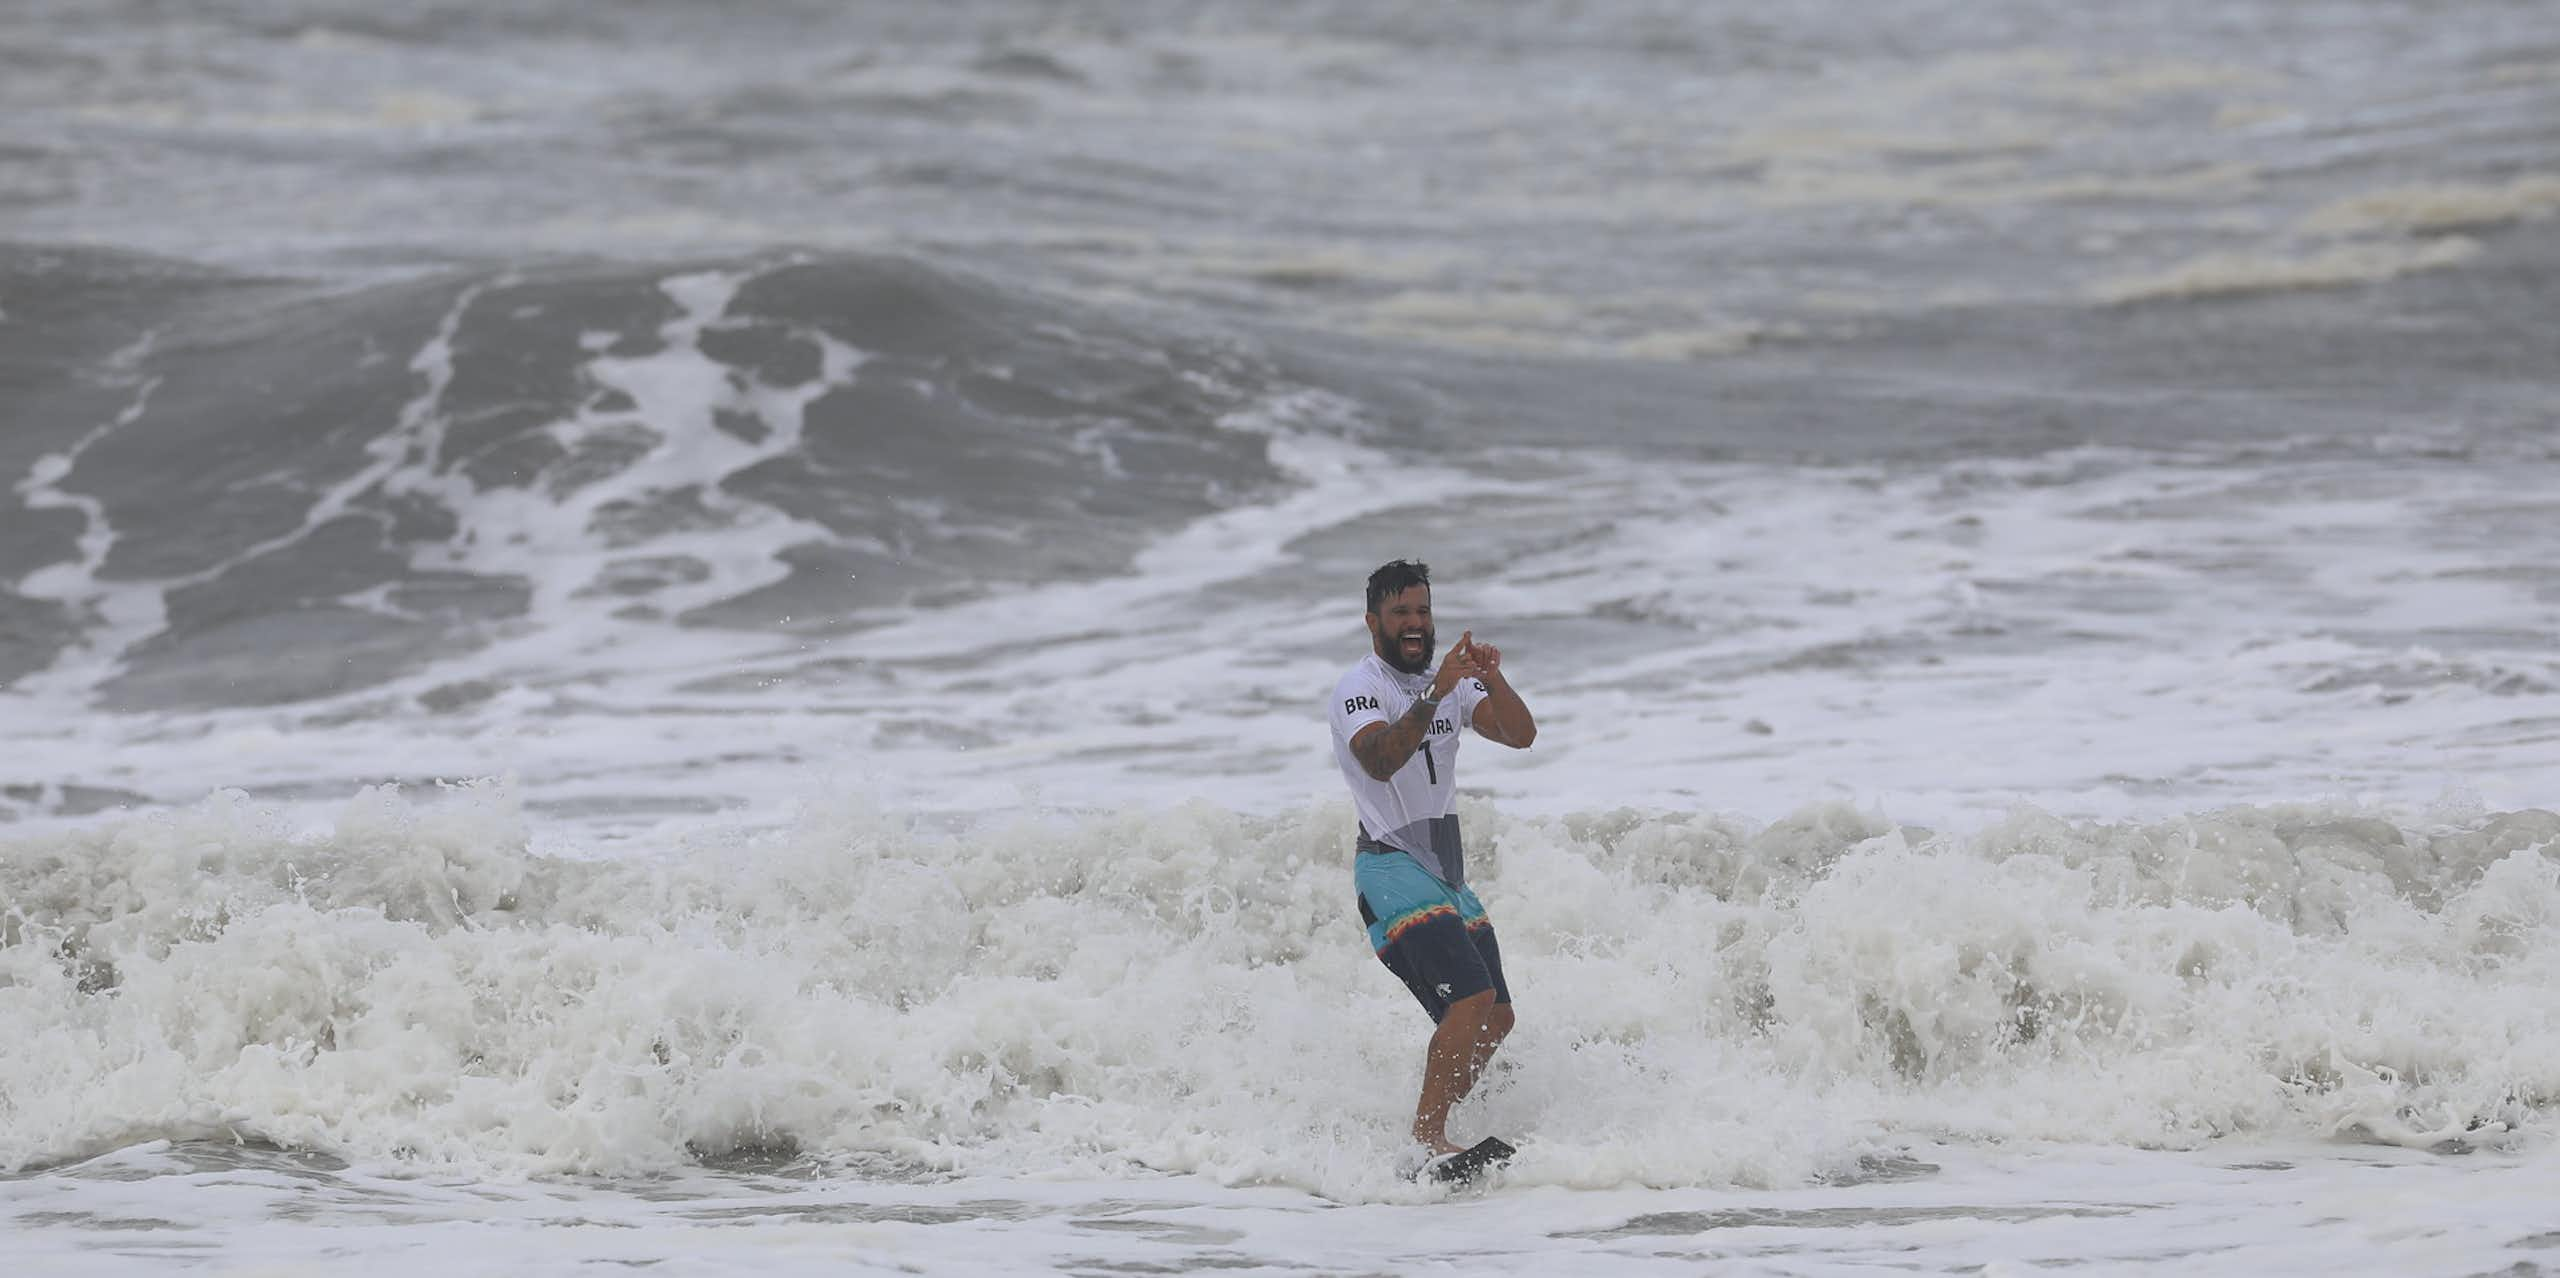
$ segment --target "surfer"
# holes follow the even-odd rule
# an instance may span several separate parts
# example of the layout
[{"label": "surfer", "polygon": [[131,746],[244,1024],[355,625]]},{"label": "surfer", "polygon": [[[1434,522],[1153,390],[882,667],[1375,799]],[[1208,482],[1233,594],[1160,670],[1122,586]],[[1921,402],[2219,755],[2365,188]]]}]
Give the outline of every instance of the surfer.
[{"label": "surfer", "polygon": [[1353,796],[1360,824],[1355,864],[1356,896],[1372,949],[1438,1023],[1429,1043],[1411,1135],[1434,1155],[1476,1156],[1479,1164],[1509,1156],[1510,1148],[1492,1139],[1467,1152],[1448,1140],[1449,1110],[1469,1093],[1515,1021],[1494,930],[1478,897],[1468,887],[1455,801],[1457,757],[1465,729],[1512,748],[1525,749],[1536,739],[1535,719],[1503,675],[1501,651],[1464,633],[1435,668],[1432,663],[1436,638],[1427,565],[1400,560],[1378,567],[1367,582],[1365,619],[1374,650],[1336,683],[1329,711],[1335,756]]}]

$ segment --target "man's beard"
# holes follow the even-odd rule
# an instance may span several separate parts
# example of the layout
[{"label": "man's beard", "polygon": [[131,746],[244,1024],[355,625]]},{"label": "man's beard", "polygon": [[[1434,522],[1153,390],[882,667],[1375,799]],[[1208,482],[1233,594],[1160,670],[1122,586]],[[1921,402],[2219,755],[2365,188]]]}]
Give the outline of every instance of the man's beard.
[{"label": "man's beard", "polygon": [[1421,644],[1419,657],[1409,662],[1402,657],[1404,646],[1402,636],[1380,633],[1376,643],[1377,654],[1392,668],[1410,675],[1420,675],[1429,672],[1436,645],[1436,630],[1425,628],[1419,632]]}]

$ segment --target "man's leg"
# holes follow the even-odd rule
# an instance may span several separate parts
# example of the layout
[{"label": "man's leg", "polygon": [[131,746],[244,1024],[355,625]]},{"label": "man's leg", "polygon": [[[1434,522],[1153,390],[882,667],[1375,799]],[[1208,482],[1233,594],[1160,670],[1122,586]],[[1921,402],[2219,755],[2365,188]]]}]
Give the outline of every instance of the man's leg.
[{"label": "man's leg", "polygon": [[1461,1149],[1447,1138],[1446,1127],[1451,1108],[1469,1094],[1514,1021],[1510,1006],[1495,1002],[1496,991],[1486,989],[1451,1004],[1430,1041],[1413,1130],[1414,1139],[1439,1153],[1456,1153]]},{"label": "man's leg", "polygon": [[1485,1035],[1479,1041],[1479,1051],[1474,1059],[1473,1076],[1468,1084],[1470,1092],[1476,1078],[1480,1078],[1485,1066],[1516,1023],[1511,1004],[1498,1002],[1489,1010]]},{"label": "man's leg", "polygon": [[1470,1092],[1514,1021],[1499,966],[1499,951],[1480,903],[1465,887],[1451,890],[1405,854],[1363,854],[1357,859],[1355,877],[1362,917],[1381,962],[1403,982],[1438,1024],[1430,1040],[1412,1133],[1416,1141],[1438,1153],[1460,1152],[1446,1137],[1449,1111]]},{"label": "man's leg", "polygon": [[1462,902],[1462,910],[1472,904],[1477,911],[1481,926],[1471,926],[1467,935],[1485,965],[1496,996],[1496,1001],[1487,1018],[1487,1037],[1480,1042],[1481,1049],[1475,1060],[1475,1070],[1479,1075],[1497,1048],[1514,1026],[1514,1016],[1507,984],[1502,967],[1498,941],[1489,921],[1482,919],[1480,903],[1475,903],[1470,891]]}]

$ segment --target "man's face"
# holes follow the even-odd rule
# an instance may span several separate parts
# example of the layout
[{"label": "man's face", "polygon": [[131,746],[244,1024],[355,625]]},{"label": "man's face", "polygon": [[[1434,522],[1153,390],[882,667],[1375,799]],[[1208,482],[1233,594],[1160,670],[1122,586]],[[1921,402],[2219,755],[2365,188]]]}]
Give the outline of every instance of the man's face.
[{"label": "man's face", "polygon": [[1430,588],[1423,584],[1381,599],[1376,612],[1365,614],[1376,652],[1392,667],[1407,674],[1423,674],[1429,669],[1436,636],[1433,627]]}]

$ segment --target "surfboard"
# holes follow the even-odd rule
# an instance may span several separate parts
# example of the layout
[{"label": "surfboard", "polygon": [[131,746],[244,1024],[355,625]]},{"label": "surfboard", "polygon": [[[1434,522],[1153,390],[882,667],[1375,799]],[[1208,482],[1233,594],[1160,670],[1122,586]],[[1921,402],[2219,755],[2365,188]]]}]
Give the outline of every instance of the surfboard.
[{"label": "surfboard", "polygon": [[1461,1186],[1473,1183],[1486,1173],[1508,1161],[1517,1152],[1512,1146],[1498,1138],[1488,1137],[1465,1151],[1435,1159],[1424,1167],[1424,1175],[1431,1180],[1454,1186]]}]

